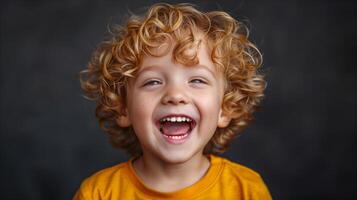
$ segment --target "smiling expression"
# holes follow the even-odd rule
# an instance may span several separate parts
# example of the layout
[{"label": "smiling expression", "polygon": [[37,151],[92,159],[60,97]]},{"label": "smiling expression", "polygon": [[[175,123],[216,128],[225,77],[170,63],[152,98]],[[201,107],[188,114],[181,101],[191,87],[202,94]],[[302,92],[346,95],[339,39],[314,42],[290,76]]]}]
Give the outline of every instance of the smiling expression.
[{"label": "smiling expression", "polygon": [[[136,135],[139,140],[144,156],[154,156],[166,162],[174,163],[183,162],[191,158],[195,155],[202,154],[204,148],[214,134],[217,127],[226,127],[231,119],[223,114],[221,108],[224,91],[224,77],[222,72],[217,70],[209,55],[206,45],[202,43],[199,48],[197,54],[199,61],[198,65],[190,66],[186,66],[182,64],[173,62],[172,53],[172,49],[166,54],[160,57],[145,56],[141,64],[136,77],[130,80],[127,89],[127,123],[119,124],[122,126],[132,125]],[[176,132],[169,132],[166,130],[176,130]]]}]

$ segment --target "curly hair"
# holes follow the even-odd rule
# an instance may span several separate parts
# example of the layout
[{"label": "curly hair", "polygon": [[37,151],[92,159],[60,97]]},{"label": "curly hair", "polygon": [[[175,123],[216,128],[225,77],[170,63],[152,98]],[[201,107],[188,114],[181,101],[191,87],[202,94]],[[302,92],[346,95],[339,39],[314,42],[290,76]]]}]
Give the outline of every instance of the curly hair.
[{"label": "curly hair", "polygon": [[220,154],[226,151],[231,140],[241,132],[253,119],[252,115],[263,98],[266,82],[263,75],[257,71],[262,62],[261,54],[254,44],[248,40],[249,31],[244,24],[236,20],[225,12],[220,11],[200,12],[191,4],[182,4],[172,5],[164,3],[158,3],[149,8],[148,12],[140,16],[132,15],[126,22],[125,26],[115,27],[110,31],[111,37],[101,43],[94,53],[86,69],[80,72],[81,86],[85,93],[86,97],[96,102],[96,113],[100,126],[109,135],[112,145],[125,150],[132,156],[136,156],[142,153],[139,142],[132,127],[120,127],[117,120],[123,113],[126,103],[126,86],[129,78],[133,78],[139,67],[144,55],[161,56],[155,54],[153,50],[161,45],[169,38],[174,39],[175,45],[173,52],[173,58],[177,62],[190,66],[198,63],[197,53],[186,54],[188,50],[196,47],[200,43],[197,38],[197,31],[203,34],[211,54],[211,58],[216,67],[222,70],[225,77],[225,85],[222,106],[223,111],[232,118],[228,126],[224,128],[217,128],[213,136],[204,149],[204,153]]}]

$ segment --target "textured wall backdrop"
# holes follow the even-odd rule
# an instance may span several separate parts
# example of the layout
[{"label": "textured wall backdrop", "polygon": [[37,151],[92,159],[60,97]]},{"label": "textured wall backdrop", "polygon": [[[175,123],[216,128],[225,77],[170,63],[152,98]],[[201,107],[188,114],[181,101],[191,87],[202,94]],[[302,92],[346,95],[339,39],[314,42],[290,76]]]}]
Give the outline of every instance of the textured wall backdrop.
[{"label": "textured wall backdrop", "polygon": [[[261,173],[272,193],[274,199],[357,199],[356,185],[357,151],[356,88],[357,75],[356,60],[357,36],[357,4],[353,1],[302,0],[248,1],[190,1],[205,9],[222,9],[250,24],[251,37],[264,54],[264,68],[268,81],[266,97],[254,123],[233,143],[231,148],[224,156],[248,166]],[[129,159],[125,154],[112,148],[99,128],[94,115],[94,104],[82,98],[77,73],[85,67],[94,48],[104,37],[108,23],[120,21],[130,11],[137,12],[157,1],[141,1],[137,0],[123,1],[22,1],[1,1],[1,13],[0,130],[0,149],[1,199],[25,199],[29,200],[52,199],[70,199],[83,179],[98,170]]]}]

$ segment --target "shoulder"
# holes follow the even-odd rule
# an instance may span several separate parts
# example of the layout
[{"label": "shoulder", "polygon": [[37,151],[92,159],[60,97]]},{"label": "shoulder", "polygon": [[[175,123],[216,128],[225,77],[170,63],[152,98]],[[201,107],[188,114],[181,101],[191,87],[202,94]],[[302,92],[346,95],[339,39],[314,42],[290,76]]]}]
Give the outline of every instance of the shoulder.
[{"label": "shoulder", "polygon": [[259,181],[262,179],[259,173],[250,168],[232,161],[224,158],[219,158],[221,159],[224,166],[224,170],[230,173],[235,176],[240,178],[246,181],[253,181],[251,182]]},{"label": "shoulder", "polygon": [[82,181],[81,185],[74,198],[72,198],[76,200],[87,199],[92,199],[92,197],[97,196],[102,196],[103,193],[105,193],[107,189],[112,187],[118,184],[117,181],[123,179],[127,174],[127,168],[128,162],[124,162],[111,167],[106,168],[99,171],[88,177]]},{"label": "shoulder", "polygon": [[83,183],[88,184],[102,185],[102,184],[110,182],[110,180],[114,178],[115,177],[121,176],[125,174],[127,169],[127,162],[125,162],[101,170],[97,172],[85,179]]},{"label": "shoulder", "polygon": [[251,198],[249,199],[271,199],[270,193],[264,181],[260,174],[252,169],[232,161],[221,157],[215,157],[216,162],[221,162],[222,164],[221,178],[230,183],[240,188],[248,194],[245,194]]}]

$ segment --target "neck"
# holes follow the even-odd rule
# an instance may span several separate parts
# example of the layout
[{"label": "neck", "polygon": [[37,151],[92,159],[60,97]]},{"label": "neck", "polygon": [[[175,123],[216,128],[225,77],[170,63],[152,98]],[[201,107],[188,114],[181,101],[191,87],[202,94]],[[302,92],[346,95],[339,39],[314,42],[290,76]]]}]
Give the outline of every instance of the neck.
[{"label": "neck", "polygon": [[135,161],[134,160],[133,166],[137,174],[143,182],[151,188],[159,191],[166,192],[170,192],[178,190],[184,188],[193,184],[201,179],[205,174],[208,170],[210,163],[209,159],[201,153],[195,155],[188,160],[183,162],[171,163],[160,159],[149,154],[145,154],[140,157]]}]

